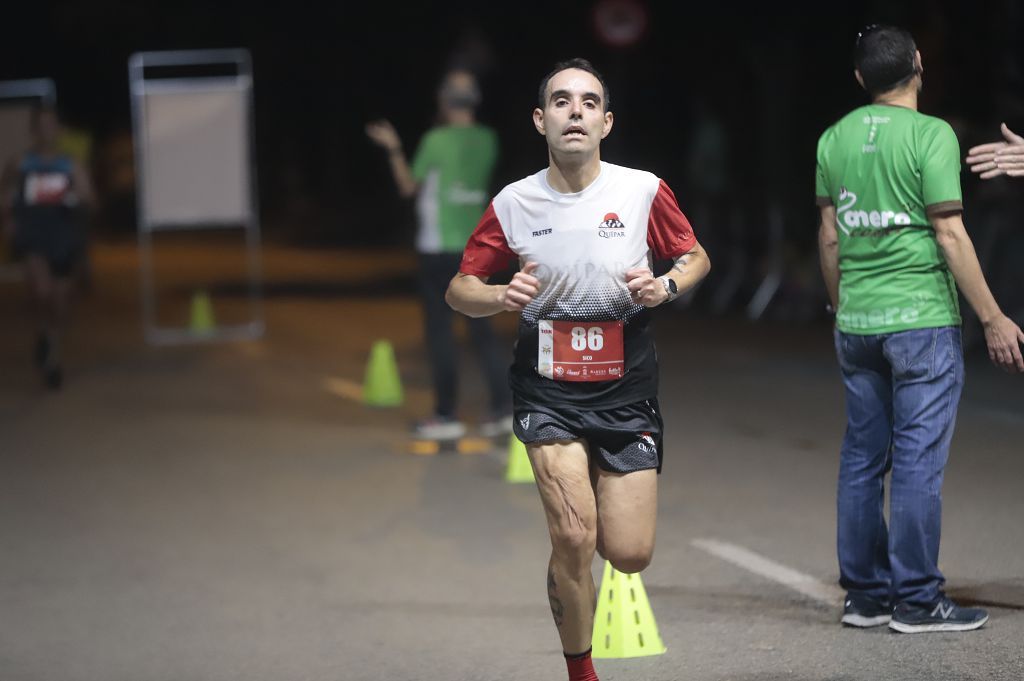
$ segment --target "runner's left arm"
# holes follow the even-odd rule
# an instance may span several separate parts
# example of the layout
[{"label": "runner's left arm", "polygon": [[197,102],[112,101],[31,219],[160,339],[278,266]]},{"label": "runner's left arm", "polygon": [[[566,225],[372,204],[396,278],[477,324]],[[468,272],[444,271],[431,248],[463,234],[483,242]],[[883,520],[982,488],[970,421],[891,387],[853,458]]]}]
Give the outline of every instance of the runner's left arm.
[{"label": "runner's left arm", "polygon": [[693,248],[674,260],[673,266],[667,274],[676,283],[679,296],[698,284],[710,271],[711,266],[709,257],[698,242],[695,242]]},{"label": "runner's left arm", "polygon": [[80,163],[76,159],[72,166],[72,178],[75,193],[80,204],[88,208],[92,208],[95,202],[95,195],[90,175],[87,169]]},{"label": "runner's left arm", "polygon": [[[694,241],[690,250],[674,259],[673,266],[666,275],[675,282],[677,289],[676,297],[692,288],[704,278],[710,270],[710,260],[700,244]],[[661,277],[655,277],[648,267],[630,269],[625,275],[627,286],[636,302],[649,308],[668,302],[670,295],[660,281]]]},{"label": "runner's left arm", "polygon": [[[701,281],[710,272],[710,258],[697,241],[690,223],[681,210],[673,192],[660,178],[650,206],[647,229],[647,244],[654,259],[673,261],[673,266],[666,275],[676,284],[676,296],[681,295]],[[649,268],[641,267],[626,271],[627,286],[636,302],[647,307],[653,307],[668,301],[670,296],[663,283],[654,277]]]}]

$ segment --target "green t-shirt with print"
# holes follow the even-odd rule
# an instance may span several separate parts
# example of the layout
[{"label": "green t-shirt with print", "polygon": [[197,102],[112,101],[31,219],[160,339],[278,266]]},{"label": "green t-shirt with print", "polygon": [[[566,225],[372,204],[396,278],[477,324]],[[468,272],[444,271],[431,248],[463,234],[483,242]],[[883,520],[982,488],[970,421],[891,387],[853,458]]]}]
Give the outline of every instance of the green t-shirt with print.
[{"label": "green t-shirt with print", "polygon": [[492,129],[482,125],[465,126],[443,126],[432,129],[423,137],[413,159],[412,174],[420,184],[417,206],[419,225],[417,236],[417,250],[424,253],[461,252],[484,211],[488,198],[488,188],[498,152],[497,136]]},{"label": "green t-shirt with print", "polygon": [[961,321],[955,284],[930,225],[929,216],[962,208],[959,144],[952,129],[947,122],[903,107],[872,104],[854,110],[821,134],[817,149],[816,197],[818,205],[835,205],[840,277],[836,328],[850,334],[880,334],[912,329],[959,325]]}]

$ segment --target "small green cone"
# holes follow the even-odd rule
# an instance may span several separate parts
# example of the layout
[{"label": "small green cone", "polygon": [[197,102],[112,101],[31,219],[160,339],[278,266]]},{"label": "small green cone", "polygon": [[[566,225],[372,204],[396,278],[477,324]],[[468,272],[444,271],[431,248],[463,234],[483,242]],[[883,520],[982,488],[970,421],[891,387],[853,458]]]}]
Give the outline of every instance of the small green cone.
[{"label": "small green cone", "polygon": [[200,335],[204,335],[212,333],[215,329],[216,325],[214,318],[213,307],[208,293],[204,290],[199,290],[194,293],[191,303],[190,316],[190,330],[193,334]]},{"label": "small green cone", "polygon": [[514,434],[510,435],[508,460],[505,478],[507,482],[518,483],[531,483],[535,481],[534,471],[527,455],[525,446]]},{"label": "small green cone", "polygon": [[594,658],[628,658],[663,654],[666,649],[660,637],[655,619],[639,574],[625,574],[616,570],[606,561],[595,614],[592,642]]},{"label": "small green cone", "polygon": [[393,349],[390,343],[385,340],[379,340],[373,344],[368,362],[363,389],[363,401],[367,406],[386,407],[400,406],[403,401],[403,393],[397,365]]}]

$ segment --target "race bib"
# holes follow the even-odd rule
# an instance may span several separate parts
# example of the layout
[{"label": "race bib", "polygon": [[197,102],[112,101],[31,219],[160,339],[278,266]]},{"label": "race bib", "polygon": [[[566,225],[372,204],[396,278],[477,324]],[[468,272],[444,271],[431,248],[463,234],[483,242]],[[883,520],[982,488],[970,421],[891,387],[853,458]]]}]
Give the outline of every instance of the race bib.
[{"label": "race bib", "polygon": [[27,175],[24,186],[24,196],[25,204],[29,206],[48,205],[59,205],[63,203],[70,187],[68,176],[62,173],[48,173],[32,172]]},{"label": "race bib", "polygon": [[624,372],[623,321],[588,322],[541,320],[538,324],[538,374],[554,380],[586,382],[614,380],[622,377]]}]

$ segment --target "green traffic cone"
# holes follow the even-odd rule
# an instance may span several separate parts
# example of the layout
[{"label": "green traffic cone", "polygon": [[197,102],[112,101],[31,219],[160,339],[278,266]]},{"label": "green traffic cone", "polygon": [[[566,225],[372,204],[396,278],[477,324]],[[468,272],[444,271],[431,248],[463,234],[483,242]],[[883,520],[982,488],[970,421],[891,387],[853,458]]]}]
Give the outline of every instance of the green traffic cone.
[{"label": "green traffic cone", "polygon": [[381,407],[390,407],[402,405],[403,400],[403,393],[393,348],[387,340],[378,340],[373,344],[366,371],[363,389],[363,401],[365,405]]},{"label": "green traffic cone", "polygon": [[594,658],[627,658],[662,654],[667,650],[660,637],[655,619],[639,574],[625,574],[616,570],[606,561],[595,614],[592,642]]},{"label": "green traffic cone", "polygon": [[191,303],[190,316],[190,329],[193,334],[199,335],[203,335],[211,333],[215,330],[216,324],[214,320],[214,316],[212,304],[208,293],[204,290],[199,290],[194,293]]},{"label": "green traffic cone", "polygon": [[535,481],[534,472],[526,451],[525,446],[514,434],[510,435],[508,460],[505,478],[507,482],[518,483],[531,483]]}]

